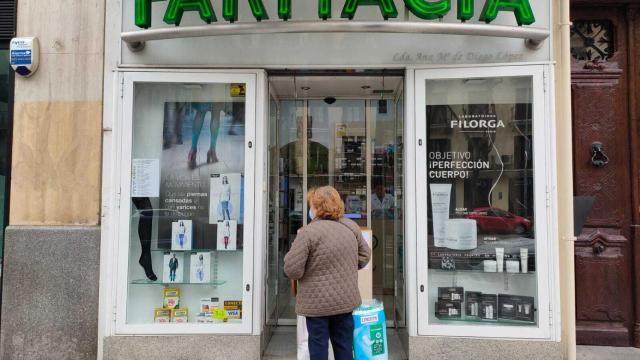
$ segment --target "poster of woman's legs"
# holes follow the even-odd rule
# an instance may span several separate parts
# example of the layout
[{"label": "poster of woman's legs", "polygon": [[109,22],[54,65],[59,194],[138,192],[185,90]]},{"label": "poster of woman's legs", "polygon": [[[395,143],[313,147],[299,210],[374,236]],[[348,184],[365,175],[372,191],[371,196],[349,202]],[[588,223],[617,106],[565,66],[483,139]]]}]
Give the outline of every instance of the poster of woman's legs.
[{"label": "poster of woman's legs", "polygon": [[[163,211],[159,214],[158,231],[158,248],[170,249],[172,242],[175,238],[172,233],[172,223],[182,220],[191,219],[193,223],[192,249],[214,249],[216,245],[217,225],[218,218],[211,219],[211,204],[216,203],[216,213],[219,205],[224,217],[241,221],[241,174],[244,170],[245,123],[244,112],[244,98],[231,98],[226,102],[166,102],[164,108],[163,147],[161,161],[160,207]],[[231,190],[230,200],[223,204],[220,203],[219,188],[215,189],[216,197],[212,198],[212,174],[230,174],[227,178],[227,184]]]}]

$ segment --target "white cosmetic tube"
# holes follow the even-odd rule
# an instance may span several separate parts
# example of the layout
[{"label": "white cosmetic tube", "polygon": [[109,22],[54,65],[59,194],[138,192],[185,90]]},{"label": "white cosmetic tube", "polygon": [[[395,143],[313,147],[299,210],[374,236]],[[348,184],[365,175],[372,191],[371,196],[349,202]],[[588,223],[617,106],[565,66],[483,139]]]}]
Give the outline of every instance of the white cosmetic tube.
[{"label": "white cosmetic tube", "polygon": [[528,271],[528,249],[526,248],[521,248],[520,251],[520,255],[521,269],[522,273],[527,273]]},{"label": "white cosmetic tube", "polygon": [[433,231],[434,245],[437,247],[446,247],[446,222],[449,218],[451,188],[452,184],[430,184]]},{"label": "white cosmetic tube", "polygon": [[503,272],[504,266],[504,248],[496,248],[496,258],[497,268],[497,272]]}]

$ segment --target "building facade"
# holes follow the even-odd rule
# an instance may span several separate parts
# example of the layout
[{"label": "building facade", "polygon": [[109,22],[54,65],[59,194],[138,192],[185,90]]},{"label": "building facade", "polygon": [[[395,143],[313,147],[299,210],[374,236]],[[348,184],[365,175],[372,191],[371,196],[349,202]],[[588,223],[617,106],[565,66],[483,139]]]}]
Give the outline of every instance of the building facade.
[{"label": "building facade", "polygon": [[18,10],[18,35],[40,37],[42,66],[32,77],[16,80],[10,227],[7,231],[2,318],[2,354],[8,358],[27,355],[106,359],[174,357],[259,359],[278,329],[296,324],[290,285],[282,271],[282,259],[300,227],[308,223],[306,191],[314,186],[333,185],[342,194],[348,215],[371,235],[370,296],[384,302],[387,322],[409,359],[434,358],[443,353],[462,359],[481,352],[499,357],[568,358],[575,357],[572,176],[568,56],[568,3],[542,0],[502,1],[321,1],[317,4],[288,2],[139,1],[105,2],[82,1],[54,11],[35,2],[21,1]]},{"label": "building facade", "polygon": [[[615,3],[606,1],[592,2],[572,1],[572,87],[575,176],[575,195],[593,197],[593,206],[585,228],[580,235],[576,244],[576,295],[577,339],[579,344],[640,347],[640,298],[637,285],[640,277],[638,218],[638,112],[637,89],[640,78],[638,71],[639,54],[637,45],[640,33],[639,8],[634,2]],[[596,148],[603,144],[606,163],[598,163],[599,154]],[[596,160],[591,160],[595,150]]]}]

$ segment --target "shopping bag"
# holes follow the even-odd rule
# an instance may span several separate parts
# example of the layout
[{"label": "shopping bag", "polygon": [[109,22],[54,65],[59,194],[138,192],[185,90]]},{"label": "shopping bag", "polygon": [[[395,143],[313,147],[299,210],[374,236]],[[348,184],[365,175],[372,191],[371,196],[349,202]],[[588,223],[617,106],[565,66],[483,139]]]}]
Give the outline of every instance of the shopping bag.
[{"label": "shopping bag", "polygon": [[297,315],[297,360],[310,360],[310,355],[308,345],[308,331],[306,325],[306,317]]},{"label": "shopping bag", "polygon": [[388,360],[388,351],[385,316],[383,303],[377,300],[372,300],[364,303],[354,310],[353,314],[354,324],[354,350],[355,360]]}]

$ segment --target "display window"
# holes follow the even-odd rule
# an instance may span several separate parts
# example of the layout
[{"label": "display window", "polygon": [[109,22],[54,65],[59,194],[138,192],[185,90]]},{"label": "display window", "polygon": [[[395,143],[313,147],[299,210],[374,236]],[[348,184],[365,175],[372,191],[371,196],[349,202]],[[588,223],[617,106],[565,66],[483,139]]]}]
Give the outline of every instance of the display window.
[{"label": "display window", "polygon": [[418,133],[418,191],[426,206],[419,205],[418,216],[420,322],[423,333],[456,333],[463,335],[519,337],[529,330],[533,337],[547,337],[549,330],[549,246],[548,217],[551,211],[547,196],[548,189],[549,139],[544,93],[544,70],[540,67],[518,67],[504,69],[490,68],[476,69],[472,72],[452,69],[419,71],[416,77],[416,93]]},{"label": "display window", "polygon": [[118,297],[117,325],[120,332],[163,333],[203,333],[214,332],[237,333],[250,332],[251,318],[253,223],[253,166],[255,107],[255,74],[202,74],[128,73],[123,75],[123,135],[121,215],[123,227],[118,271],[122,296]]}]

